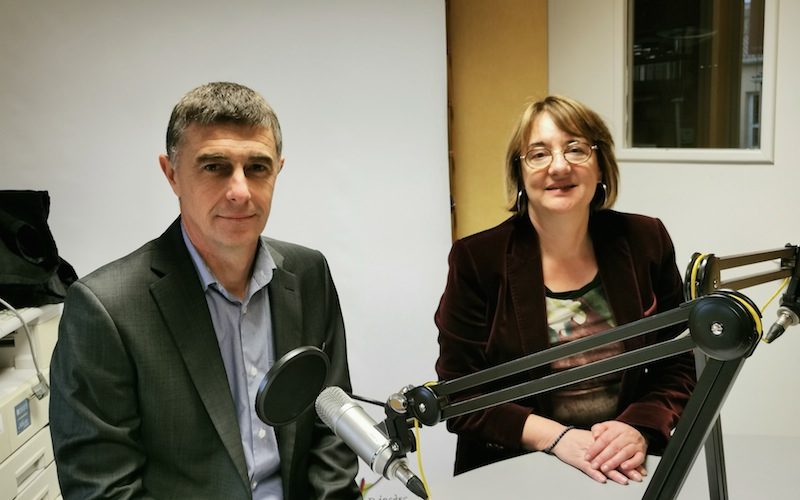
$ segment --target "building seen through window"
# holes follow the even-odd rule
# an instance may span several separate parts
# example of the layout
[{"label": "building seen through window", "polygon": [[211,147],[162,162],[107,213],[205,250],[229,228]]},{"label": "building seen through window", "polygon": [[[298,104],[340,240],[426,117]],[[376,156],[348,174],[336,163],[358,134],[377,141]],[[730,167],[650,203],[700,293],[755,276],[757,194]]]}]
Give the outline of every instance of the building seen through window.
[{"label": "building seen through window", "polygon": [[756,149],[760,147],[760,120],[763,68],[764,24],[764,0],[630,0],[630,79],[629,148],[725,148]]}]

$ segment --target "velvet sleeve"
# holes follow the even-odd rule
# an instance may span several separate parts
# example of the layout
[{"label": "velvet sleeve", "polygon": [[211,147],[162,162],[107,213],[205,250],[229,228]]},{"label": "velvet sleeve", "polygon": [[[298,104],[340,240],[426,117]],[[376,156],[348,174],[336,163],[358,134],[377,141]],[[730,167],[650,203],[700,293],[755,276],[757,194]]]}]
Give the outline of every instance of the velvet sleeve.
[{"label": "velvet sleeve", "polygon": [[[495,300],[499,291],[494,279],[482,277],[469,248],[462,241],[457,241],[450,252],[447,284],[435,316],[435,322],[438,328],[439,357],[436,363],[437,374],[441,380],[450,380],[488,368],[491,364],[487,352],[487,345],[492,334]],[[452,432],[506,448],[517,449],[521,447],[522,428],[532,409],[515,403],[508,403],[447,420],[448,429]],[[479,395],[481,391],[473,391],[468,396]]]}]

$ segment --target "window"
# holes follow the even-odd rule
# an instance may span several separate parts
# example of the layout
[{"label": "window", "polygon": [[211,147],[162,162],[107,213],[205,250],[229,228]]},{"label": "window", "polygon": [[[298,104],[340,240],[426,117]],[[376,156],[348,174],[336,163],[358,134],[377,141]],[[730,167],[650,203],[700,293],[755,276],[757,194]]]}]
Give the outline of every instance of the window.
[{"label": "window", "polygon": [[771,162],[772,130],[766,127],[771,116],[774,84],[774,42],[777,13],[777,0],[628,0],[628,13],[626,124],[625,138],[620,154],[620,159],[664,161],[702,161]]}]

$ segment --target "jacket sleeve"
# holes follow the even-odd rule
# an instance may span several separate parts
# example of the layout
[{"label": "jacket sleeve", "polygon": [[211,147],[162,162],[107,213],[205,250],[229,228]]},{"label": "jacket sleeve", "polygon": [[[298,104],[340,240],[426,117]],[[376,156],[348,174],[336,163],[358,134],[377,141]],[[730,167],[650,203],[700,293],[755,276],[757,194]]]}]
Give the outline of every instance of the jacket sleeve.
[{"label": "jacket sleeve", "polygon": [[[458,240],[453,246],[449,258],[449,270],[446,287],[434,318],[439,332],[438,339],[440,347],[436,370],[440,380],[450,380],[485,369],[491,366],[487,350],[494,314],[491,296],[499,292],[481,281],[481,276],[468,247]],[[450,431],[496,446],[511,449],[520,449],[523,426],[532,409],[516,403],[506,403],[448,420],[446,425]],[[463,395],[473,397],[492,390],[485,388]]]},{"label": "jacket sleeve", "polygon": [[141,473],[146,462],[143,448],[138,438],[140,430],[140,419],[137,406],[134,370],[112,319],[101,302],[87,286],[78,281],[69,288],[59,328],[59,335],[51,363],[50,426],[62,497],[66,499],[91,499],[95,498],[136,499],[150,498],[144,490]]},{"label": "jacket sleeve", "polygon": [[[654,453],[662,452],[694,388],[696,380],[696,373],[693,353],[689,351],[648,365],[642,373],[635,400],[623,410],[618,419],[644,431],[649,439],[649,452]],[[679,306],[683,301],[683,289],[682,280],[677,268],[673,244],[669,235],[660,220],[654,220],[657,224],[657,238],[660,244],[660,258],[651,263],[650,274],[658,305],[656,313],[665,312]],[[674,337],[687,328],[684,323],[660,331],[653,335],[649,342],[663,341]]]},{"label": "jacket sleeve", "polygon": [[[314,499],[323,500],[347,500],[361,498],[354,478],[358,471],[358,461],[356,455],[323,423],[319,417],[315,416],[312,441],[308,459],[308,479]],[[327,385],[340,387],[347,392],[351,392],[351,385],[347,357],[344,323],[337,293],[326,261],[322,258],[323,272],[323,290],[320,297],[324,308],[324,321],[326,326],[324,336],[325,351],[330,360],[330,364]]]}]

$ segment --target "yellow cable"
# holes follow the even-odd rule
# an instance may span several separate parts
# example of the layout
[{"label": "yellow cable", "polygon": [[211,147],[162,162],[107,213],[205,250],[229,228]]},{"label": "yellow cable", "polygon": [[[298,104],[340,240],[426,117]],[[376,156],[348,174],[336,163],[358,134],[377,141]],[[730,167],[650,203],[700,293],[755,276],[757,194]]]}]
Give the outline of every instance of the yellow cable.
[{"label": "yellow cable", "polygon": [[763,331],[763,328],[759,312],[746,300],[734,294],[728,295],[741,303],[747,310],[753,318],[755,325],[757,334],[759,335],[759,339],[761,339]]},{"label": "yellow cable", "polygon": [[788,284],[790,279],[788,277],[783,280],[781,284],[767,301],[761,308],[762,314],[770,304]]},{"label": "yellow cable", "polygon": [[[766,309],[771,303],[780,293],[787,285],[791,279],[787,277],[783,280],[781,284],[775,291],[772,295],[761,308],[762,314]],[[766,338],[762,336],[761,341],[765,343],[769,343]]]},{"label": "yellow cable", "polygon": [[691,276],[690,291],[690,300],[696,299],[697,295],[696,280],[699,267],[704,258],[710,254],[700,254],[694,261],[692,268]]},{"label": "yellow cable", "polygon": [[370,483],[366,483],[366,482],[362,477],[362,483],[359,487],[359,488],[362,498],[364,498],[364,494],[368,492],[371,488],[378,484],[383,478],[383,476],[378,476],[378,477],[375,482]]},{"label": "yellow cable", "polygon": [[421,441],[419,431],[419,423],[417,419],[414,419],[414,427],[415,437],[417,445],[417,459],[418,467],[425,491],[429,499],[431,498],[430,490],[428,484],[424,470],[422,462],[422,452]]},{"label": "yellow cable", "polygon": [[[431,498],[429,486],[426,477],[422,462],[422,451],[421,440],[419,430],[419,421],[414,418],[414,430],[417,447],[417,461],[418,467],[425,491],[429,499]],[[431,387],[437,385],[438,381],[429,381],[422,385],[425,387]]]}]

